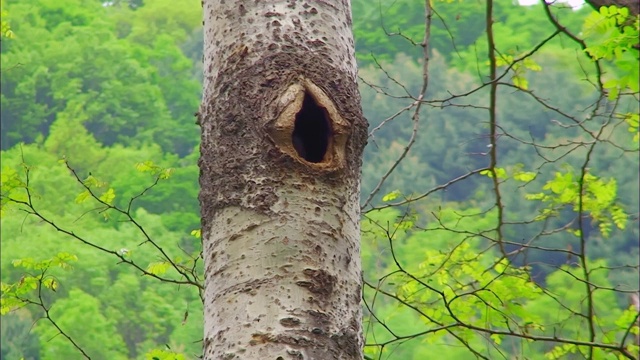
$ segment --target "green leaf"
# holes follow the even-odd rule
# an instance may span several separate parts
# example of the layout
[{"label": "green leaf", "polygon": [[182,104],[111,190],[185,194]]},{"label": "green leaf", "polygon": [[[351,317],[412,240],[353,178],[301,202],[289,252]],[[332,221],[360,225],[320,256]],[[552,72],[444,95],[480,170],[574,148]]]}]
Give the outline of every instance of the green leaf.
[{"label": "green leaf", "polygon": [[609,89],[617,87],[619,82],[618,79],[610,79],[603,83],[603,87],[606,89]]},{"label": "green leaf", "polygon": [[628,113],[624,115],[625,122],[628,124],[628,132],[633,133],[634,133],[633,141],[638,143],[639,137],[639,126],[640,114],[634,113]]},{"label": "green leaf", "polygon": [[169,179],[172,174],[173,174],[174,170],[175,169],[169,168],[168,169],[164,169],[160,171],[159,176],[160,179]]},{"label": "green leaf", "polygon": [[504,54],[497,58],[496,59],[496,66],[500,67],[509,65],[513,63],[513,56]]},{"label": "green leaf", "polygon": [[170,168],[165,169],[157,165],[151,161],[144,161],[146,162],[137,163],[135,166],[137,171],[142,172],[147,172],[158,176],[159,178],[164,180],[170,178],[174,171],[174,169]]},{"label": "green leaf", "polygon": [[95,177],[93,175],[89,175],[83,182],[83,184],[89,188],[93,188],[94,187],[99,188],[105,186],[105,183],[101,181],[100,181]]},{"label": "green leaf", "polygon": [[513,76],[513,78],[512,79],[515,86],[523,90],[527,90],[528,88],[528,81],[525,77],[521,76]]},{"label": "green leaf", "polygon": [[147,269],[148,272],[155,275],[161,275],[165,273],[171,266],[170,262],[165,261],[163,262],[158,262],[150,263]]},{"label": "green leaf", "polygon": [[68,263],[70,262],[74,262],[78,260],[77,256],[73,254],[65,252],[61,252],[56,255],[52,260],[52,265],[57,265],[62,268],[67,269],[71,267]]},{"label": "green leaf", "polygon": [[515,174],[514,175],[514,179],[518,181],[525,182],[530,182],[536,178],[537,174],[533,172],[520,172]]},{"label": "green leaf", "polygon": [[484,175],[490,178],[493,178],[493,172],[492,172],[489,170],[483,170],[478,174],[483,175]]},{"label": "green leaf", "polygon": [[532,194],[527,194],[525,195],[525,199],[530,200],[542,200],[545,198],[545,194],[543,193],[534,193]]},{"label": "green leaf", "polygon": [[620,14],[623,18],[623,22],[629,15],[629,9],[626,7],[621,7],[617,9],[619,15]]},{"label": "green leaf", "polygon": [[53,279],[50,278],[43,281],[42,282],[43,286],[55,291],[58,287],[58,282]]},{"label": "green leaf", "polygon": [[382,201],[385,202],[392,201],[398,198],[398,197],[402,195],[400,191],[399,190],[395,190],[383,196]]},{"label": "green leaf", "polygon": [[159,167],[156,165],[151,161],[144,161],[146,162],[137,163],[135,166],[137,171],[144,172],[156,172]]},{"label": "green leaf", "polygon": [[88,190],[85,190],[78,195],[75,200],[75,203],[79,204],[84,202],[85,201],[89,198],[90,198],[91,194]]},{"label": "green leaf", "polygon": [[494,171],[497,177],[498,178],[507,178],[507,173],[505,169],[497,167],[493,169],[495,171],[488,170],[483,170],[478,174],[484,175],[490,178],[493,178],[494,173]]},{"label": "green leaf", "polygon": [[610,236],[612,228],[611,223],[607,222],[601,222],[599,225],[599,229],[603,237],[603,238],[607,238]]},{"label": "green leaf", "polygon": [[543,69],[542,68],[536,61],[529,57],[524,59],[523,64],[527,69],[534,71],[540,71]]},{"label": "green leaf", "polygon": [[99,199],[105,203],[111,205],[116,196],[113,188],[109,188],[106,192],[101,195]]},{"label": "green leaf", "polygon": [[167,350],[154,349],[149,352],[145,354],[145,359],[148,360],[185,360],[184,355],[179,353]]},{"label": "green leaf", "polygon": [[27,269],[32,269],[34,268],[34,264],[35,262],[33,258],[25,258],[21,259],[17,259],[12,261],[12,265],[15,267],[23,267]]},{"label": "green leaf", "polygon": [[626,228],[627,220],[628,222],[628,217],[626,213],[621,207],[616,205],[612,207],[611,212],[612,219],[614,223],[619,229],[623,230]]}]

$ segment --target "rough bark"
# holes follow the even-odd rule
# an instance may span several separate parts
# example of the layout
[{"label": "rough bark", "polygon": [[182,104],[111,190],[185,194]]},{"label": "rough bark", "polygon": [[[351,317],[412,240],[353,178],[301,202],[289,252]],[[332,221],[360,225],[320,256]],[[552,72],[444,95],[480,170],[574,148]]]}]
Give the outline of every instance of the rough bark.
[{"label": "rough bark", "polygon": [[366,141],[367,124],[362,114],[357,86],[349,1],[272,1],[204,0],[205,25],[204,92],[199,118],[202,129],[200,170],[203,252],[205,263],[205,314],[204,359],[362,359],[361,310],[361,272],[359,248],[359,186],[362,151]]}]

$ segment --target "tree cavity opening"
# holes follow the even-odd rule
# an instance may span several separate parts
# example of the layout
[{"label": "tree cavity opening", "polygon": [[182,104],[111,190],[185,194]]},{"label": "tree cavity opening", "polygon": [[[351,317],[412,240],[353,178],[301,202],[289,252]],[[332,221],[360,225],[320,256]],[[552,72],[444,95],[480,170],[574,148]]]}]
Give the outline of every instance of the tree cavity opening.
[{"label": "tree cavity opening", "polygon": [[305,92],[303,103],[301,108],[296,115],[294,127],[291,138],[292,144],[298,155],[305,160],[312,163],[321,163],[325,157],[329,144],[331,129],[326,110],[322,107],[318,106],[312,96],[307,92]]}]

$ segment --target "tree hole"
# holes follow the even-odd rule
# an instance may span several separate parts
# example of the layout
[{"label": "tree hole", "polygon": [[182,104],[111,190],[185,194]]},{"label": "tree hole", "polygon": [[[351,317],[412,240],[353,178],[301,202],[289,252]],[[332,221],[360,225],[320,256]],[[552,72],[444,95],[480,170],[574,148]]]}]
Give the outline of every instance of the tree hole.
[{"label": "tree hole", "polygon": [[299,156],[309,162],[316,163],[322,162],[324,158],[328,148],[330,132],[331,132],[329,121],[327,118],[326,112],[322,107],[318,106],[312,97],[306,92],[302,106],[296,116],[292,138],[292,144]]}]

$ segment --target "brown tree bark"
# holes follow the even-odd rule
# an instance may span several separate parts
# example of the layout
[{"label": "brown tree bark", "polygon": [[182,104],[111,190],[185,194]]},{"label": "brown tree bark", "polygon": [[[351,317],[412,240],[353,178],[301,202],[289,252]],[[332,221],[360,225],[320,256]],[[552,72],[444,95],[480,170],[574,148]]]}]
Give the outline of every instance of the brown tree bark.
[{"label": "brown tree bark", "polygon": [[204,92],[199,117],[202,129],[200,170],[203,252],[205,263],[205,314],[204,359],[362,359],[361,308],[361,272],[359,246],[359,186],[362,151],[366,142],[367,124],[362,114],[356,75],[349,0],[327,1],[258,1],[204,0]]}]

